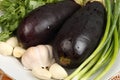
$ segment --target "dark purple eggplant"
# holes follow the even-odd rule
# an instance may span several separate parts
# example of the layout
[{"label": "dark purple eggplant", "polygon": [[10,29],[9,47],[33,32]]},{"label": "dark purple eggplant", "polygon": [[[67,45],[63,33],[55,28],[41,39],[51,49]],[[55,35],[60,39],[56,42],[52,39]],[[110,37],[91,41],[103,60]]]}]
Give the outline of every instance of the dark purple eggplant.
[{"label": "dark purple eggplant", "polygon": [[55,40],[52,44],[53,48],[53,52],[56,62],[63,66],[63,67],[70,68],[75,68],[79,66],[84,60],[90,56],[90,55],[95,49],[99,43],[101,38],[102,38],[106,24],[106,12],[104,6],[100,3],[96,1],[92,2],[89,2],[84,6],[81,8],[68,19],[63,25],[55,39]]},{"label": "dark purple eggplant", "polygon": [[40,44],[47,44],[51,42],[54,38],[57,33],[61,27],[61,26],[65,21],[66,20],[77,10],[80,8],[80,5],[79,5],[72,0],[64,0],[66,1],[62,1],[55,3],[50,3],[43,6],[41,6],[36,9],[32,11],[23,19],[18,27],[17,34],[18,39],[22,44],[25,48],[32,46],[34,46]]}]

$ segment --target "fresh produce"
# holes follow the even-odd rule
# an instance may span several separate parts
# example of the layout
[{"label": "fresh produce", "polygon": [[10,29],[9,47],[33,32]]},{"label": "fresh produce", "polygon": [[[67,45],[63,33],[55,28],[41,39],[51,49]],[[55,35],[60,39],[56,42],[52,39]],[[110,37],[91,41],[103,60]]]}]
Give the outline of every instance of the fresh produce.
[{"label": "fresh produce", "polygon": [[[120,35],[119,37],[120,31],[120,0],[74,0],[78,3],[84,7],[88,1],[92,2],[93,1],[100,1],[104,6],[106,10],[107,14],[107,18],[105,22],[107,22],[105,29],[104,35],[103,36],[99,42],[100,42],[99,44],[86,60],[74,71],[63,80],[102,80],[103,80],[102,78],[110,69],[114,63],[116,59],[120,46]],[[4,41],[6,42],[3,42],[5,45],[0,46],[6,54],[8,47],[7,49],[7,45],[8,45],[14,48],[12,50],[14,50],[16,44],[16,40],[14,45],[12,41],[14,41],[15,38],[13,38],[9,40],[6,40],[14,34],[14,30],[18,29],[14,25],[18,24],[24,16],[32,10],[41,5],[43,5],[47,3],[53,2],[59,0],[11,0],[0,0],[0,9],[2,12],[0,11],[0,25],[4,25],[5,26],[1,26],[2,31],[0,31],[0,40]],[[52,76],[52,75],[49,70],[50,70],[50,66],[49,68],[38,66],[34,67],[31,72],[36,76],[36,77],[41,78],[42,75],[42,79],[43,78],[47,77],[47,78],[51,78]],[[48,53],[52,53],[52,46],[49,46],[49,44],[45,45],[44,45],[47,49],[45,50],[48,50]],[[42,70],[43,72],[44,73],[48,75],[45,75],[40,73]],[[9,54],[14,57],[13,53],[8,53]],[[26,3],[27,7],[24,6],[24,2]],[[60,73],[58,73],[62,75],[64,74]],[[51,55],[52,58],[54,56],[52,55]],[[15,15],[18,14],[19,12],[19,15]],[[19,46],[18,42],[17,45]],[[94,77],[93,77],[92,75],[94,75]],[[91,79],[91,75],[92,77],[92,79]],[[61,72],[63,71],[58,71]],[[12,15],[11,13],[12,11]],[[1,16],[2,13],[2,17]],[[67,35],[66,33],[65,35]],[[12,46],[11,44],[12,42]],[[11,50],[9,51],[11,52]],[[50,54],[49,57],[50,58]],[[0,43],[1,44],[1,41]],[[69,42],[68,43],[69,45]],[[0,53],[2,54],[1,52]],[[29,59],[30,61],[30,58]],[[53,71],[54,73],[54,70]],[[44,72],[45,71],[47,72]],[[44,77],[43,76],[46,76]]]},{"label": "fresh produce", "polygon": [[12,55],[13,47],[12,46],[5,42],[0,42],[0,54],[5,55]]},{"label": "fresh produce", "polygon": [[49,72],[53,75],[51,76],[55,79],[59,79],[62,80],[66,78],[68,75],[68,74],[64,68],[58,64],[56,63],[55,63],[51,65],[49,69]]},{"label": "fresh produce", "polygon": [[0,35],[0,41],[5,41],[9,38],[15,34],[17,28],[19,23],[24,16],[25,18],[25,14],[26,15],[34,9],[40,6],[44,5],[48,3],[54,3],[59,1],[63,1],[61,0],[0,0],[0,30],[2,30],[2,32],[0,31],[1,32]]},{"label": "fresh produce", "polygon": [[52,75],[49,71],[49,70],[41,68],[42,67],[34,67],[32,70],[32,74],[36,77],[43,80],[51,80],[52,76]]},{"label": "fresh produce", "polygon": [[104,6],[104,0],[75,0],[76,2],[77,3],[81,5],[86,5],[87,2],[90,2],[97,1],[103,4]]},{"label": "fresh produce", "polygon": [[61,26],[65,21],[68,17],[70,17],[79,7],[80,9],[80,5],[76,4],[74,1],[70,0],[67,0],[63,1],[56,3],[47,4],[43,6],[41,6],[29,13],[21,22],[18,28],[17,32],[17,36],[20,42],[26,47],[35,46],[39,44],[47,44],[51,42],[57,33]]},{"label": "fresh produce", "polygon": [[52,53],[50,53],[49,49],[44,45],[38,45],[35,47],[31,47],[26,50],[21,59],[21,61],[24,67],[26,67],[28,69],[33,69],[34,67],[49,68],[55,61],[53,57]]},{"label": "fresh produce", "polygon": [[61,80],[65,79],[68,75],[68,74],[64,68],[58,64],[56,63],[52,64],[48,69],[39,67],[38,66],[34,67],[33,66],[32,73],[32,74],[38,78],[38,79],[47,80]]},{"label": "fresh produce", "polygon": [[89,80],[91,76],[98,72],[99,72],[98,74],[94,76],[93,80],[102,80],[102,77],[110,70],[116,59],[118,54],[119,48],[119,37],[118,33],[119,35],[119,30],[120,26],[116,25],[119,23],[120,23],[119,21],[120,11],[120,0],[104,0],[105,6],[107,13],[107,22],[105,32],[103,37],[102,38],[102,39],[97,47],[94,51],[90,56],[90,57],[85,60],[72,74],[68,76],[65,80]]},{"label": "fresh produce", "polygon": [[27,49],[23,55],[22,54],[21,61],[22,63],[25,68],[31,70],[34,76],[35,76],[40,79],[45,79],[49,80],[53,78],[56,79],[63,79],[67,77],[68,75],[66,71],[63,67],[56,63],[55,62],[54,57],[53,59],[53,54],[49,52],[53,51],[52,50],[52,47],[49,45],[38,45],[35,47],[31,47]]},{"label": "fresh produce", "polygon": [[93,1],[95,2],[88,3],[77,11],[77,12],[64,23],[53,43],[53,51],[56,61],[61,65],[68,68],[75,68],[77,67],[94,51],[103,35],[105,26],[106,24],[106,14],[104,6],[101,3],[97,2]]},{"label": "fresh produce", "polygon": [[16,37],[10,37],[8,40],[0,42],[0,54],[8,56],[11,56],[12,55],[17,58],[21,58],[21,57],[24,53],[26,50],[22,47],[20,46],[18,41]]},{"label": "fresh produce", "polygon": [[21,58],[25,52],[26,50],[23,48],[19,46],[15,46],[17,47],[14,47],[13,52],[13,56],[17,58]]},{"label": "fresh produce", "polygon": [[14,47],[19,46],[19,41],[18,43],[17,37],[10,37],[10,38],[6,40],[6,44],[7,43],[10,45],[14,48]]}]

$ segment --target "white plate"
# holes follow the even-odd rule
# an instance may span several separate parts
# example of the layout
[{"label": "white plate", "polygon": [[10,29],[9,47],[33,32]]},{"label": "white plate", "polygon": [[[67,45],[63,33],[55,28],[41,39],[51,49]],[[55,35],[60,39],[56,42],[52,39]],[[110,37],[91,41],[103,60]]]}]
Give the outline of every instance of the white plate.
[{"label": "white plate", "polygon": [[[11,56],[6,56],[0,55],[0,68],[6,73],[12,77],[17,80],[39,80],[33,76],[30,71],[29,71],[25,69],[24,68],[19,61],[15,58]],[[120,51],[119,54],[116,60],[116,61],[110,71],[104,76],[102,80],[107,80],[112,76],[118,72],[120,71],[120,62],[119,64],[120,58]]]},{"label": "white plate", "polygon": [[1,69],[6,73],[16,80],[39,80],[33,76],[30,71],[25,69],[17,59],[11,56],[6,56],[0,55],[0,69]]},{"label": "white plate", "polygon": [[[6,73],[12,77],[16,80],[38,80],[38,79],[34,77],[30,71],[25,69],[24,68],[19,61],[15,58],[11,56],[6,56],[0,55],[0,69],[1,69]],[[116,61],[113,66],[108,73],[104,76],[102,80],[107,80],[112,76],[118,72],[120,71],[120,51],[119,54],[116,60]],[[0,16],[2,14],[0,10]],[[91,80],[93,80],[92,78]]]}]

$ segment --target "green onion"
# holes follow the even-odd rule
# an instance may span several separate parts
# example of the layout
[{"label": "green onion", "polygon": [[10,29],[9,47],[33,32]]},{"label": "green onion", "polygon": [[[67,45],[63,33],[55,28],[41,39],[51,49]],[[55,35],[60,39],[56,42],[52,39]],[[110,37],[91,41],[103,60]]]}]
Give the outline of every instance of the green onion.
[{"label": "green onion", "polygon": [[97,56],[88,63],[89,64],[84,67],[86,68],[84,68],[77,74],[76,75],[73,79],[74,80],[78,80],[88,72],[93,66],[101,55],[99,53]]},{"label": "green onion", "polygon": [[112,3],[112,1],[108,0],[104,0],[105,6],[107,13],[107,22],[105,31],[104,35],[101,40],[98,46],[95,50],[90,56],[90,57],[85,60],[73,73],[68,76],[65,80],[89,80],[90,77],[99,71],[100,71],[98,75],[96,77],[95,75],[95,80],[101,80],[101,79],[110,69],[114,63],[118,54],[119,51],[120,37],[118,34],[120,34],[120,0],[116,0],[116,2]]},{"label": "green onion", "polygon": [[111,58],[111,60],[108,65],[107,65],[103,71],[104,72],[101,72],[98,76],[97,78],[96,76],[96,80],[100,80],[110,69],[114,63],[117,57],[118,51],[119,51],[118,40],[118,33],[116,28],[115,27],[114,36],[114,52],[111,54],[113,54]]},{"label": "green onion", "polygon": [[[102,1],[105,6],[107,14],[107,23],[106,25],[105,32],[98,46],[90,56],[90,57],[85,60],[73,73],[68,76],[65,80],[89,80],[89,78],[98,72],[100,72],[94,78],[94,80],[101,80],[104,75],[108,72],[114,63],[118,54],[120,46],[120,26],[120,0],[106,0]],[[19,23],[22,18],[28,13],[34,9],[39,6],[46,5],[44,4],[58,1],[62,1],[60,0],[4,0],[0,1],[0,10],[5,14],[1,16],[0,17],[0,24],[2,31],[1,33],[0,31],[0,41],[4,41],[10,37],[14,32],[16,30]],[[77,2],[83,5],[89,1],[92,1],[90,0],[74,0]]]}]

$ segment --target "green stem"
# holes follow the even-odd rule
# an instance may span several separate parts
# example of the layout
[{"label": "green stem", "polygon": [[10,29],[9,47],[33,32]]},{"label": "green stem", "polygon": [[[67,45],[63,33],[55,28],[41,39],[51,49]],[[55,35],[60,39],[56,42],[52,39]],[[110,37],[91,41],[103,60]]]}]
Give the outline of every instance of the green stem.
[{"label": "green stem", "polygon": [[[107,45],[106,49],[105,49],[100,57],[100,58],[90,71],[85,74],[82,79],[88,80],[90,76],[96,72],[97,71],[108,62],[111,56],[112,55],[110,55],[113,48],[112,44],[109,43],[111,43],[111,39]],[[107,49],[107,53],[106,51]]]},{"label": "green stem", "polygon": [[[120,0],[116,0],[115,6],[114,9],[113,18],[111,28],[110,32],[111,31],[109,35],[107,40],[110,40],[108,39],[112,36],[113,30],[114,32],[114,52],[111,60],[107,67],[106,67],[100,75],[99,74],[97,78],[96,76],[96,80],[100,80],[110,69],[114,63],[116,59],[119,49],[119,44],[118,46],[119,42],[118,37],[117,27],[116,26],[120,12]],[[108,1],[109,3],[109,0],[105,0]]]},{"label": "green stem", "polygon": [[[120,11],[120,0],[116,0],[115,4],[113,5],[115,5],[114,10],[112,22],[112,26],[110,30],[109,34],[106,41],[108,41],[111,37],[113,34],[114,30],[116,27],[117,22],[119,17]],[[110,1],[108,0],[104,0],[108,3],[105,4],[109,4]],[[111,4],[111,6],[112,6],[112,5]]]},{"label": "green stem", "polygon": [[[72,79],[75,80],[77,79],[78,80],[83,76],[87,73],[85,72],[88,72],[95,64],[98,60],[100,58],[101,54],[97,54],[99,55],[95,55],[97,56],[91,60],[85,67],[86,68],[84,68]],[[102,52],[101,51],[101,53],[102,53]]]},{"label": "green stem", "polygon": [[[99,45],[98,45],[97,49],[91,54],[91,56],[86,59],[73,73],[68,76],[65,80],[69,80],[72,78],[76,75],[77,75],[80,70],[82,70],[83,67],[85,67],[90,62],[90,60],[92,60],[97,54],[101,49],[102,48],[107,38],[107,37],[109,34],[108,34],[109,33],[109,29],[111,28],[109,26],[110,26],[110,22],[111,22],[111,6],[110,6],[110,3],[108,3],[108,5],[106,5],[108,7],[107,10],[108,12],[107,12],[107,24],[106,24],[106,29],[105,29],[105,32],[103,37]],[[109,1],[108,1],[109,2]]]},{"label": "green stem", "polygon": [[82,0],[74,0],[77,4],[84,5],[84,1]]},{"label": "green stem", "polygon": [[103,70],[103,72],[98,75],[95,80],[101,80],[101,79],[110,69],[114,63],[117,57],[117,55],[119,51],[119,47],[118,42],[119,44],[118,39],[118,35],[117,28],[115,28],[114,33],[114,50],[112,58],[110,62],[107,67]]},{"label": "green stem", "polygon": [[86,59],[73,73],[68,76],[65,80],[71,80],[74,76],[78,74],[78,72],[84,68],[90,61],[91,60],[94,58],[101,49],[101,48],[105,47],[103,46],[107,38],[109,31],[110,27],[108,26],[110,26],[111,18],[111,7],[110,2],[111,1],[107,0],[108,4],[107,6],[106,4],[107,8],[107,12],[108,10],[107,15],[107,22],[105,32],[103,37],[100,43],[96,49],[91,55],[91,56]]},{"label": "green stem", "polygon": [[[119,15],[118,26],[118,34],[120,34],[120,14]],[[119,46],[120,44],[120,35],[119,36]],[[120,46],[119,47],[120,49]]]}]

